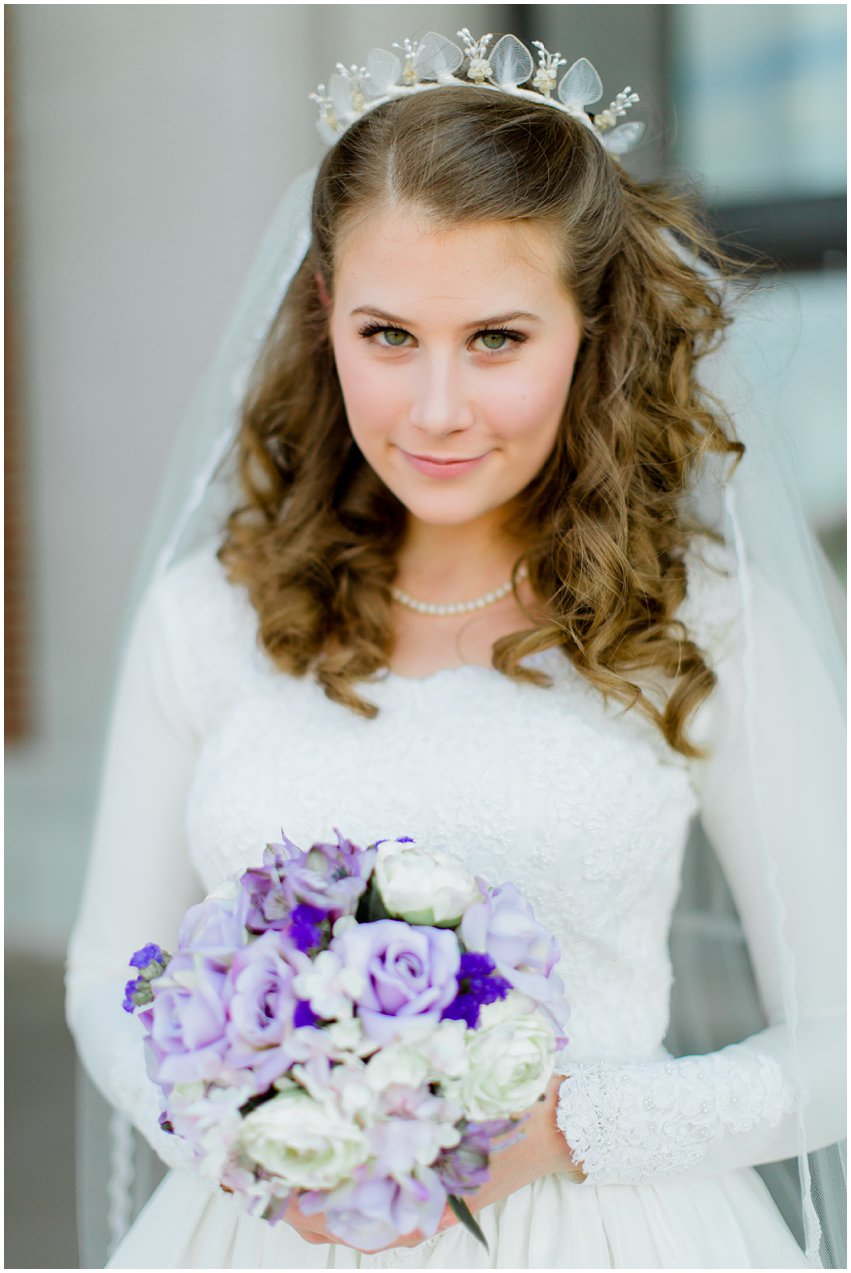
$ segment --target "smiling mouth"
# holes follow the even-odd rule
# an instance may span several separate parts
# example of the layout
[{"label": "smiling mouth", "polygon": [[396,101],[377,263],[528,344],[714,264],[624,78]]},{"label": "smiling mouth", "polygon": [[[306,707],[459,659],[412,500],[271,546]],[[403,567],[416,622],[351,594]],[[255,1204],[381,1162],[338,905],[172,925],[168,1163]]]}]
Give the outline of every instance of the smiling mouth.
[{"label": "smiling mouth", "polygon": [[405,452],[412,458],[435,464],[443,464],[466,463],[482,458],[485,453],[481,455],[469,457],[434,457]]}]

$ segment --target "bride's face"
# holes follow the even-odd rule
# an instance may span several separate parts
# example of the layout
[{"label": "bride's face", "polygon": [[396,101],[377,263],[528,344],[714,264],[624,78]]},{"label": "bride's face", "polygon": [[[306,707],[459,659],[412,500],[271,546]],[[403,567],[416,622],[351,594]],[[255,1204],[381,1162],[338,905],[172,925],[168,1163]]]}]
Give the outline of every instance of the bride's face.
[{"label": "bride's face", "polygon": [[[482,519],[491,522],[542,468],[553,447],[567,397],[581,337],[581,324],[573,302],[560,284],[557,246],[544,226],[489,221],[440,231],[420,213],[409,209],[387,209],[357,224],[343,239],[336,262],[331,335],[349,426],[366,461],[415,518],[432,525],[459,525]],[[430,465],[415,457],[465,464]]]}]

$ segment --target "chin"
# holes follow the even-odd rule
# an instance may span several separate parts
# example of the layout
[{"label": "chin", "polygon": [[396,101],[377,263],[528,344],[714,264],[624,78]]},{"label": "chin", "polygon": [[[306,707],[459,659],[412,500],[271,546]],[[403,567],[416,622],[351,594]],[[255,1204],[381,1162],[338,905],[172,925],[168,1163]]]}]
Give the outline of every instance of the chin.
[{"label": "chin", "polygon": [[455,499],[436,499],[428,500],[410,493],[396,492],[398,497],[410,514],[422,523],[437,526],[463,526],[475,521],[491,513],[501,505],[501,501],[474,502],[469,500]]}]

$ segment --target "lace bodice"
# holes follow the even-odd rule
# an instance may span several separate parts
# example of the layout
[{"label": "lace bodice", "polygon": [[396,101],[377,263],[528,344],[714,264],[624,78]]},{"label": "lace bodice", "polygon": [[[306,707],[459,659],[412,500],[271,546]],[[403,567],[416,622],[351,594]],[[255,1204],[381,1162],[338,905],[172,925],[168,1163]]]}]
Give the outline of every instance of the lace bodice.
[{"label": "lace bodice", "polygon": [[[570,988],[572,1056],[646,1057],[658,1047],[667,1025],[670,976],[666,937],[687,826],[697,804],[686,765],[664,757],[647,729],[610,720],[561,652],[548,652],[531,660],[556,678],[553,691],[513,682],[494,670],[471,665],[418,679],[390,676],[379,684],[363,684],[360,691],[380,708],[377,718],[368,721],[326,698],[314,681],[282,677],[262,655],[246,662],[243,652],[252,645],[254,616],[243,596],[217,579],[218,563],[198,560],[171,581],[180,629],[197,631],[181,675],[191,715],[203,740],[188,800],[187,832],[190,856],[206,889],[258,858],[263,846],[283,830],[299,844],[332,837],[335,824],[358,843],[404,834],[459,857],[470,869],[495,883],[510,879],[523,889],[541,920],[555,933],[565,952],[563,967]],[[204,632],[216,632],[216,641],[199,648]]]},{"label": "lace bodice", "polygon": [[[83,1057],[103,1092],[128,1111],[161,1154],[177,1165],[186,1160],[181,1144],[156,1130],[156,1091],[144,1075],[139,1024],[120,1013],[120,986],[130,951],[150,940],[173,947],[179,914],[203,893],[260,858],[264,845],[284,832],[299,844],[332,837],[334,826],[359,843],[403,834],[455,856],[493,883],[514,880],[562,946],[560,970],[572,1010],[568,1046],[556,1061],[562,1083],[558,1122],[592,1184],[641,1180],[688,1169],[713,1170],[713,1145],[726,1166],[794,1154],[794,1083],[781,1032],[770,1030],[709,1056],[670,1060],[661,1045],[668,1026],[671,969],[667,940],[690,823],[705,807],[706,771],[670,749],[649,720],[603,700],[558,650],[528,659],[554,677],[550,690],[511,681],[493,669],[469,666],[411,679],[391,674],[358,689],[380,709],[370,721],[329,700],[311,677],[296,679],[279,673],[256,641],[256,616],[243,589],[231,586],[208,544],[161,579],[140,612],[128,652],[110,741],[87,896],[70,952],[69,1017]],[[729,553],[713,546],[689,553],[688,596],[680,615],[719,668],[737,639],[738,599]],[[732,862],[748,835],[722,816],[721,859]],[[709,700],[691,731],[699,738],[718,735],[718,707]],[[764,941],[752,945],[761,985],[769,997],[774,970],[759,963]],[[131,903],[121,883],[132,851],[139,853]],[[738,902],[747,880],[732,866],[728,875]]]}]

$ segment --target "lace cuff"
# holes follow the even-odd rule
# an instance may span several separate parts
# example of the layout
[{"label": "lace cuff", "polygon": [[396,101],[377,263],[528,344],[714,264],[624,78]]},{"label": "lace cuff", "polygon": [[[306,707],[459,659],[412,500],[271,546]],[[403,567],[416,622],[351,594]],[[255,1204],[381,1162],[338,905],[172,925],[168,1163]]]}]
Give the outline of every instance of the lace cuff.
[{"label": "lace cuff", "polygon": [[572,1068],[560,1088],[556,1120],[569,1145],[574,1161],[582,1165],[590,1184],[634,1184],[685,1171],[702,1160],[710,1145],[727,1135],[747,1132],[761,1125],[774,1127],[796,1107],[796,1093],[775,1058],[750,1052],[731,1055],[724,1049],[707,1055],[623,1065],[603,1063],[581,1063]]}]

